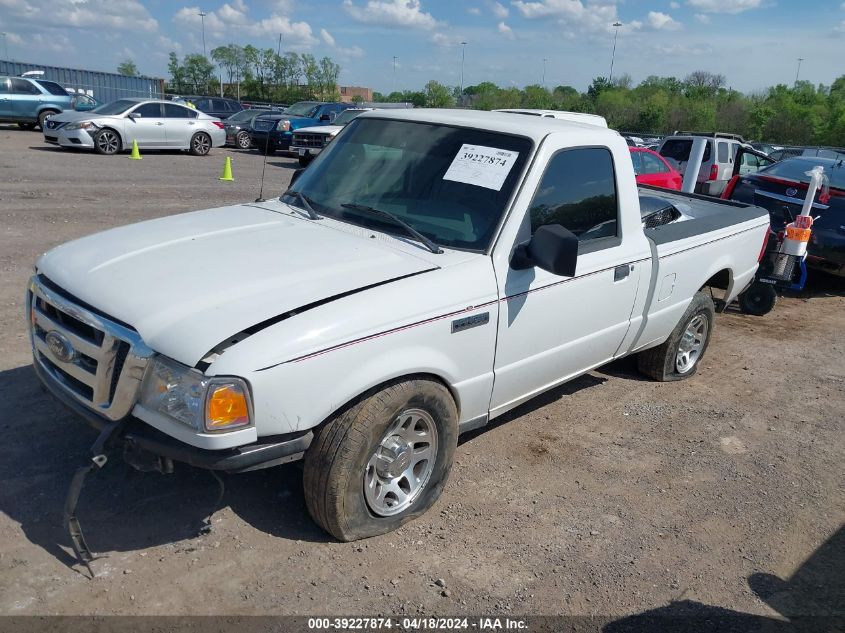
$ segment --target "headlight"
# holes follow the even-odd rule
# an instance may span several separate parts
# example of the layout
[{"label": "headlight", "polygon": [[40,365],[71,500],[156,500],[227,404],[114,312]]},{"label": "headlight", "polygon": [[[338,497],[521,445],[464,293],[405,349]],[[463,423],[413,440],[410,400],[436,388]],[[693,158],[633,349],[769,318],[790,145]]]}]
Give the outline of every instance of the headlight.
[{"label": "headlight", "polygon": [[155,357],[145,377],[140,400],[142,406],[162,414],[202,432],[216,432],[234,430],[252,425],[252,407],[249,391],[245,380],[234,377],[208,377],[196,370],[162,357]]},{"label": "headlight", "polygon": [[81,122],[71,123],[65,126],[65,130],[73,130],[82,129],[88,131],[98,130],[99,126],[90,121],[83,121]]},{"label": "headlight", "polygon": [[285,120],[283,121],[279,121],[277,128],[279,130],[285,131],[289,131],[290,129],[290,122],[289,120]]}]

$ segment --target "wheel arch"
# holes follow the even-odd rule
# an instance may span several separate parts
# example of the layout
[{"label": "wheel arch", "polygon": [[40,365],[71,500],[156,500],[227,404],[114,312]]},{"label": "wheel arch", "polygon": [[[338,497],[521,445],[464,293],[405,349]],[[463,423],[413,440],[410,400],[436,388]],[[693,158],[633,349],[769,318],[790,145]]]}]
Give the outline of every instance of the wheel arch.
[{"label": "wheel arch", "polygon": [[100,128],[97,132],[104,130],[109,130],[113,132],[117,135],[120,142],[120,147],[118,152],[123,151],[127,146],[127,142],[122,132],[114,126],[110,125],[105,125]]},{"label": "wheel arch", "polygon": [[717,266],[718,270],[714,273],[699,287],[699,292],[709,288],[712,296],[712,289],[716,289],[724,291],[721,298],[713,297],[716,308],[716,312],[722,312],[727,306],[727,298],[733,295],[734,277],[733,268]]}]

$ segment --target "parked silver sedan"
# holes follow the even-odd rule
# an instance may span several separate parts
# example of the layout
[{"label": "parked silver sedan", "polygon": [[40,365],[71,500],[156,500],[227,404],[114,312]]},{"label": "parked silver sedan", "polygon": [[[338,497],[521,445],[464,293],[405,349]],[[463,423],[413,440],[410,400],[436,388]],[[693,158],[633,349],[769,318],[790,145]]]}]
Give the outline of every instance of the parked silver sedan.
[{"label": "parked silver sedan", "polygon": [[184,149],[195,155],[206,155],[212,147],[224,146],[225,140],[224,125],[220,120],[186,106],[162,100],[138,99],[121,99],[106,104],[87,112],[65,112],[49,117],[43,129],[44,141],[64,147],[93,149],[102,154],[111,154],[130,149],[134,140],[140,149]]}]

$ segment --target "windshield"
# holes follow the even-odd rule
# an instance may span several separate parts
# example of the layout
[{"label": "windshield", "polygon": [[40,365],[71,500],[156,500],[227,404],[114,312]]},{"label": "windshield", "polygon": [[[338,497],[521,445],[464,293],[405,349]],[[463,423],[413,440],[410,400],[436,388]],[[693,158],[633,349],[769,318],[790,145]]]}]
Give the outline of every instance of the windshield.
[{"label": "windshield", "polygon": [[[489,246],[516,184],[532,150],[530,139],[489,131],[415,122],[360,118],[350,123],[341,135],[322,152],[290,190],[302,193],[319,214],[414,239],[395,224],[353,206],[368,206],[394,215],[440,246],[483,252]],[[296,196],[286,195],[282,200],[299,207]]]},{"label": "windshield", "polygon": [[333,125],[345,125],[351,121],[363,112],[360,110],[353,110],[347,109],[342,112],[337,116],[333,122]]},{"label": "windshield", "polygon": [[248,109],[246,110],[242,110],[228,117],[228,121],[241,121],[248,120],[252,118],[257,115],[257,111]]},{"label": "windshield", "polygon": [[120,114],[132,107],[138,104],[138,101],[123,99],[104,104],[92,110],[92,112],[104,115],[115,115]]},{"label": "windshield", "polygon": [[824,168],[824,173],[829,177],[829,186],[836,189],[845,190],[845,164],[842,160],[836,161],[825,161],[801,159],[787,159],[758,171],[759,175],[766,175],[805,183],[809,183],[810,177],[805,174],[815,166],[821,164]]},{"label": "windshield", "polygon": [[288,107],[284,112],[284,114],[292,116],[311,117],[315,114],[319,104],[312,102],[299,102]]}]

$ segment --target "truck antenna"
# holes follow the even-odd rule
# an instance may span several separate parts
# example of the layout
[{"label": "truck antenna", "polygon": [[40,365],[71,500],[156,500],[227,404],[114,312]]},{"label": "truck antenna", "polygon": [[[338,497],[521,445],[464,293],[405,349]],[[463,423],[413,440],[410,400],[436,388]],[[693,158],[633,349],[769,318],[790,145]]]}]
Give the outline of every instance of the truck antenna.
[{"label": "truck antenna", "polygon": [[256,198],[255,203],[266,202],[267,201],[263,197],[263,190],[265,175],[268,153],[269,153],[270,131],[268,129],[264,153],[264,158],[262,168],[262,173],[260,183],[260,190],[258,198]]}]

